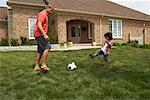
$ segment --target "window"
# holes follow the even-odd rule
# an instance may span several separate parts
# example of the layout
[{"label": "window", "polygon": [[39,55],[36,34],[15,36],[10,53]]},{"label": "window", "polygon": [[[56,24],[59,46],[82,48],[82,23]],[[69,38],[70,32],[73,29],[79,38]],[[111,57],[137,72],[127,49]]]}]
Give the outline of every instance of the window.
[{"label": "window", "polygon": [[88,22],[88,35],[89,39],[92,39],[92,34],[93,36],[92,31],[93,33],[92,23]]},{"label": "window", "polygon": [[34,18],[29,18],[28,21],[28,27],[29,39],[34,39],[34,28],[36,21],[36,19]]},{"label": "window", "polygon": [[113,36],[113,38],[122,38],[122,21],[120,20],[116,20],[110,19],[109,22],[109,32],[112,32]]},{"label": "window", "polygon": [[75,27],[71,27],[71,36],[73,37],[77,36],[75,35],[76,31]]}]

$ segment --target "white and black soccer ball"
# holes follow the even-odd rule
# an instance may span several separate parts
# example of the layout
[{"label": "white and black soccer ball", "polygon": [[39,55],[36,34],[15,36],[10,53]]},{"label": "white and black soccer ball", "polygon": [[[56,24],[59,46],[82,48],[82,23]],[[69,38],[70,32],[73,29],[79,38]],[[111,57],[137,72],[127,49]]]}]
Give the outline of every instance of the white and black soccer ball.
[{"label": "white and black soccer ball", "polygon": [[77,68],[77,64],[76,66],[75,62],[71,62],[73,63],[69,63],[67,67],[68,67],[68,70],[72,71],[76,69]]}]

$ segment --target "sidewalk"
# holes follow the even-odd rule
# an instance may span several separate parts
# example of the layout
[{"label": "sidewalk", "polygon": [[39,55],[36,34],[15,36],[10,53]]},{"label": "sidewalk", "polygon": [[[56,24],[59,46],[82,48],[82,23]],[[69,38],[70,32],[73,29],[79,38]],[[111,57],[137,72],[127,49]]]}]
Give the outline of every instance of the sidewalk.
[{"label": "sidewalk", "polygon": [[[53,44],[51,45],[52,47],[51,51],[65,51],[74,50],[89,49],[96,48],[100,48],[100,46],[94,46],[87,44],[77,44],[67,47],[62,46],[64,47],[62,47],[58,44]],[[33,46],[0,46],[0,52],[15,51],[37,51],[37,46],[35,45]]]}]

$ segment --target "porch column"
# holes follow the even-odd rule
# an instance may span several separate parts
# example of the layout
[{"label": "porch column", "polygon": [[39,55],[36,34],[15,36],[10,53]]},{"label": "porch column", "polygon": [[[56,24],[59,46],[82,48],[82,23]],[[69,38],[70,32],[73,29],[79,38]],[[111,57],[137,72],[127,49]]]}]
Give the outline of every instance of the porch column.
[{"label": "porch column", "polygon": [[100,25],[99,21],[95,21],[94,26],[94,43],[95,41],[98,45],[101,44],[100,31]]},{"label": "porch column", "polygon": [[13,36],[13,21],[12,12],[12,8],[10,7],[8,7],[8,12],[7,10],[8,18],[8,38],[9,46],[11,46],[10,41],[10,40]]},{"label": "porch column", "polygon": [[63,17],[59,16],[57,18],[57,27],[58,39],[58,43],[62,43],[67,42],[67,32],[66,21]]}]

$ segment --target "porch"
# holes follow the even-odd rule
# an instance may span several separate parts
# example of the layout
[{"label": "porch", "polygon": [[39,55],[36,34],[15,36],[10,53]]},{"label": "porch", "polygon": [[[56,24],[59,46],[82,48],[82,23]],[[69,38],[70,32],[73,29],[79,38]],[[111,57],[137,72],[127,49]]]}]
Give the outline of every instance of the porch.
[{"label": "porch", "polygon": [[96,42],[97,44],[101,44],[102,42],[100,31],[100,21],[99,17],[95,16],[89,16],[85,15],[73,14],[74,15],[70,14],[71,15],[65,14],[63,12],[63,15],[59,14],[57,14],[53,21],[52,20],[53,24],[54,25],[49,25],[52,26],[51,31],[48,33],[55,33],[53,34],[57,35],[58,39],[58,43],[62,43],[71,42],[74,44],[81,44],[90,43],[92,45],[93,42]]}]

